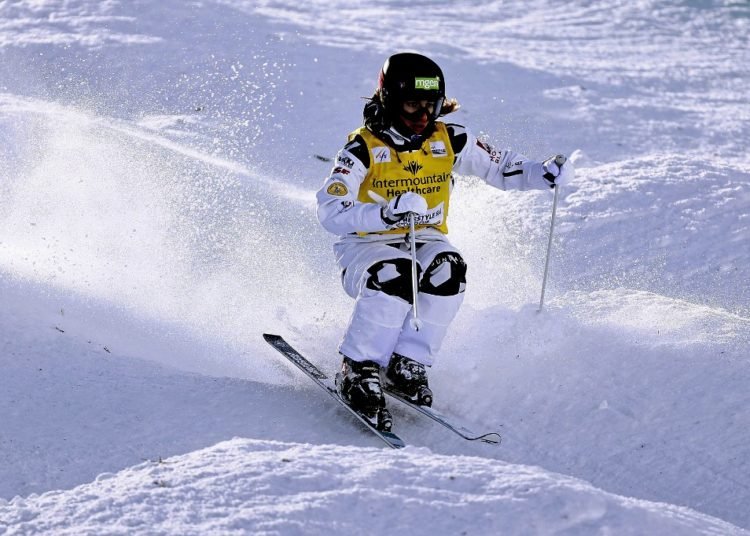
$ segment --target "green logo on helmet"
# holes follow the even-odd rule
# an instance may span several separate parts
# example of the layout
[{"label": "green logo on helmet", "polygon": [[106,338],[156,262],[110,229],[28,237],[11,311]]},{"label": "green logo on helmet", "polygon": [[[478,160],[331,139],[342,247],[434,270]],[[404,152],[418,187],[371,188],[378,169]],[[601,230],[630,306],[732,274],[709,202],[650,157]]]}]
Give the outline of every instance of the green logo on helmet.
[{"label": "green logo on helmet", "polygon": [[415,80],[415,89],[430,90],[439,90],[439,77],[416,77]]}]

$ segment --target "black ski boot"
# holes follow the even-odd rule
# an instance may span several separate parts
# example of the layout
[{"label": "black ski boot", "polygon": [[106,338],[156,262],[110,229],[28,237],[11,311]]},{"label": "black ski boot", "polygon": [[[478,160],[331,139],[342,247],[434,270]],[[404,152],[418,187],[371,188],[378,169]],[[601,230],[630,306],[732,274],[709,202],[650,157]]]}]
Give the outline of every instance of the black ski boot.
[{"label": "black ski boot", "polygon": [[375,423],[379,430],[388,431],[392,428],[392,416],[385,406],[385,397],[381,388],[380,377],[380,367],[375,361],[368,361],[358,362],[344,356],[341,371],[336,374],[335,381],[338,392],[341,398],[356,411],[369,420]]},{"label": "black ski boot", "polygon": [[433,397],[432,392],[428,385],[427,375],[425,365],[399,354],[394,353],[391,358],[389,365],[386,372],[386,380],[390,388],[400,393],[413,402],[425,406],[431,406]]}]

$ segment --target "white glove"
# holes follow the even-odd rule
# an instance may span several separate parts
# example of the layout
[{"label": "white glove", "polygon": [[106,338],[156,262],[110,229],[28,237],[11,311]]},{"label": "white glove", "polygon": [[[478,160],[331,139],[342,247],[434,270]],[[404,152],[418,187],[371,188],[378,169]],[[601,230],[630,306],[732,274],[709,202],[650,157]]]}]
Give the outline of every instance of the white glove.
[{"label": "white glove", "polygon": [[544,172],[543,177],[548,181],[552,187],[558,186],[563,187],[569,183],[574,178],[575,172],[572,163],[563,155],[558,154],[544,161],[542,165]]},{"label": "white glove", "polygon": [[428,210],[428,204],[424,197],[414,192],[405,192],[390,200],[387,204],[382,206],[381,212],[381,216],[384,222],[388,225],[393,225],[407,217],[409,213],[414,213],[421,216],[427,214]]}]

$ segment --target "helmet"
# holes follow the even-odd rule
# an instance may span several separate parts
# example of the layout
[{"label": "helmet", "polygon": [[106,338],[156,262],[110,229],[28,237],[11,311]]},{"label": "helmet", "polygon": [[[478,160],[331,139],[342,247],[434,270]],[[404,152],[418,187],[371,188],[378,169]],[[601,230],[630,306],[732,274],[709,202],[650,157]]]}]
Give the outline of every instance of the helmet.
[{"label": "helmet", "polygon": [[401,111],[402,103],[411,100],[417,101],[426,100],[436,102],[431,114],[430,120],[434,121],[440,114],[445,97],[445,82],[442,71],[434,61],[422,55],[414,53],[399,53],[389,57],[385,62],[379,74],[378,91],[386,115],[393,119],[397,118]]}]

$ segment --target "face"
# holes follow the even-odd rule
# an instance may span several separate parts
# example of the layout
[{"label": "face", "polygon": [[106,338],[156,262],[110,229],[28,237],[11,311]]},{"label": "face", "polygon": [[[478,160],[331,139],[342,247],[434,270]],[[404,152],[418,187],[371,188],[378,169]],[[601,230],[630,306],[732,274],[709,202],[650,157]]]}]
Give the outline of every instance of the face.
[{"label": "face", "polygon": [[417,134],[421,134],[425,129],[429,123],[436,106],[435,101],[427,100],[411,100],[403,102],[400,116],[404,124],[410,129]]}]

